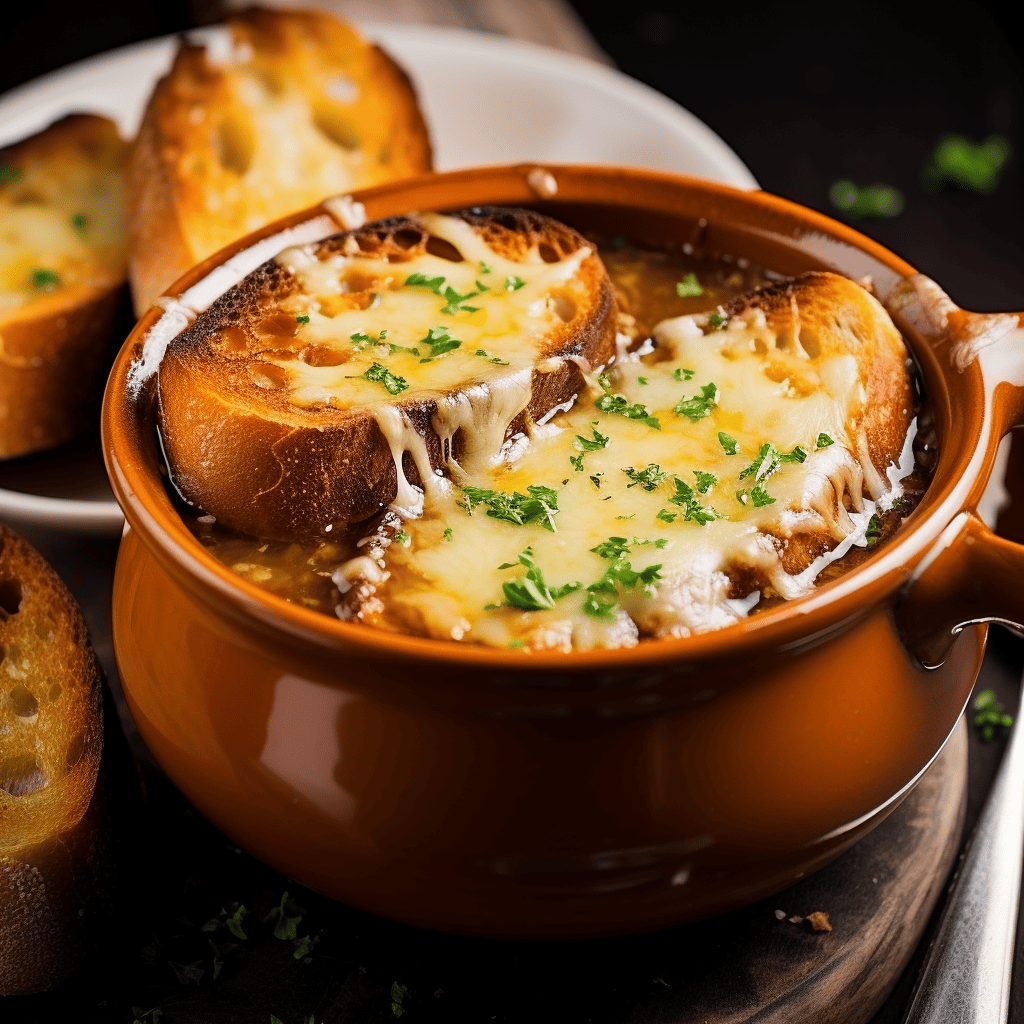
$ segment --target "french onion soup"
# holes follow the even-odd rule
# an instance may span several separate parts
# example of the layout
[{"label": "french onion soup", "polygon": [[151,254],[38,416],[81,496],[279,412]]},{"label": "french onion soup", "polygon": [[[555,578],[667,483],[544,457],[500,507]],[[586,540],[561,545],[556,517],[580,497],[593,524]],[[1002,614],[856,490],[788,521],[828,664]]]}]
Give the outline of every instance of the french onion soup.
[{"label": "french onion soup", "polygon": [[928,449],[918,428],[921,412],[905,344],[886,313],[866,288],[836,274],[816,272],[787,280],[743,261],[687,251],[645,250],[616,239],[596,241],[533,211],[477,207],[451,215],[419,214],[382,221],[286,249],[226,293],[169,342],[157,378],[159,431],[171,481],[195,513],[185,513],[201,543],[236,573],[279,596],[343,619],[406,633],[499,646],[564,650],[630,646],[646,638],[683,637],[725,626],[780,601],[796,599],[861,559],[900,524],[926,486]]}]

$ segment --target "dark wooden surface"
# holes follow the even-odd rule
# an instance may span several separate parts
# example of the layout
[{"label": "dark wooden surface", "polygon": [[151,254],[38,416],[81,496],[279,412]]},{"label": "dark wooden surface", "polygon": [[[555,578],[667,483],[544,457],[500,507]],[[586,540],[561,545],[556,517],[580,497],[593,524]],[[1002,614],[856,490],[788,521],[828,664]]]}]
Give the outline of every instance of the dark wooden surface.
[{"label": "dark wooden surface", "polygon": [[[940,282],[964,307],[1024,310],[1024,124],[1020,42],[999,8],[965,1],[951,15],[919,0],[903,4],[822,5],[818,3],[699,5],[641,3],[606,8],[578,1],[576,9],[617,66],[682,103],[723,135],[767,189],[844,219],[829,203],[828,186],[839,177],[897,185],[906,195],[906,210],[896,219],[850,221]],[[122,807],[117,847],[125,902],[111,921],[101,954],[64,994],[7,1001],[0,1007],[4,1021],[125,1021],[159,1003],[169,1024],[195,1020],[268,1021],[272,1012],[285,1023],[394,1020],[390,994],[394,981],[408,986],[407,1020],[534,1021],[540,1011],[560,1021],[679,1021],[678,986],[693,958],[737,1005],[756,988],[756,978],[712,973],[749,934],[730,916],[688,933],[570,946],[475,943],[429,936],[331,905],[294,887],[236,850],[158,782],[150,787],[148,811],[134,802],[130,764],[113,758]],[[208,15],[197,3],[134,5],[119,0],[94,8],[60,1],[8,11],[0,41],[0,90],[101,50],[194,24]],[[997,189],[985,196],[952,185],[933,195],[921,184],[921,167],[942,132],[957,131],[978,141],[994,131],[1009,139],[1014,152]],[[86,611],[109,663],[110,650],[101,640],[107,609],[98,579],[109,578],[114,545],[50,540],[36,538],[87,601]],[[319,937],[308,964],[261,921],[287,886],[305,911],[297,933]],[[971,736],[968,825],[975,819],[1001,753],[1000,741],[986,745]],[[998,639],[983,678],[1012,706],[1023,655],[1010,640]],[[899,1024],[928,935],[874,1020],[875,1024]],[[230,935],[222,924],[205,933],[199,927],[237,900],[247,905],[245,942]],[[1024,929],[1019,929],[1010,1020],[1024,1023]],[[764,932],[819,949],[822,936],[779,930],[773,913]],[[171,963],[205,972],[197,983],[179,977]],[[224,966],[215,983],[213,940]],[[70,997],[74,1015],[67,1018],[61,997]]]}]

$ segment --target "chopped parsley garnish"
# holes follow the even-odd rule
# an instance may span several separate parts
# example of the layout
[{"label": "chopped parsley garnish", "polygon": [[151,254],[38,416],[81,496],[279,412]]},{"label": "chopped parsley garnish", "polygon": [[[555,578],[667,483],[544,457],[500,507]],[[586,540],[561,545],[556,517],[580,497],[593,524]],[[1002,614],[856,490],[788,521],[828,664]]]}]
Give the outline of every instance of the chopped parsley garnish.
[{"label": "chopped parsley garnish", "polygon": [[73,228],[81,233],[85,231],[89,224],[89,219],[86,214],[79,213],[72,216],[71,221]]},{"label": "chopped parsley garnish", "polygon": [[684,481],[674,476],[675,494],[669,498],[670,502],[682,507],[684,520],[696,522],[702,526],[709,522],[722,518],[721,514],[710,505],[704,506],[697,500],[694,490]]},{"label": "chopped parsley garnish", "polygon": [[449,286],[445,288],[444,297],[447,301],[446,305],[441,309],[441,313],[447,315],[454,315],[458,312],[477,312],[481,307],[470,306],[465,304],[467,301],[480,293],[479,291],[471,291],[464,294],[459,294],[453,287]]},{"label": "chopped parsley garnish", "polygon": [[[528,548],[518,556],[518,563],[527,568],[525,577],[503,583],[502,588],[507,603],[512,607],[524,610],[543,610],[553,608],[556,601],[567,594],[578,590],[582,586],[579,582],[565,584],[560,587],[552,587],[546,582],[540,569],[534,560],[532,548]],[[506,563],[498,568],[513,568],[517,563]]]},{"label": "chopped parsley garnish", "polygon": [[697,489],[700,493],[705,494],[719,481],[715,474],[698,470],[694,472],[697,484]]},{"label": "chopped parsley garnish", "polygon": [[831,446],[834,442],[830,436],[824,433],[819,433],[816,443],[816,449],[822,449]]},{"label": "chopped parsley garnish", "polygon": [[678,513],[668,509],[662,509],[656,514],[655,518],[668,523],[674,522],[678,517]]},{"label": "chopped parsley garnish", "polygon": [[880,520],[877,514],[873,514],[869,520],[865,535],[868,546],[874,545],[881,537],[881,525]]},{"label": "chopped parsley garnish", "polygon": [[428,288],[437,295],[441,296],[441,288],[445,283],[445,276],[439,276],[432,278],[428,278],[422,273],[418,272],[409,276],[405,281],[405,286],[423,286]]},{"label": "chopped parsley garnish", "polygon": [[395,533],[394,538],[394,542],[407,547],[411,544],[411,536],[405,530],[400,530]]},{"label": "chopped parsley garnish", "polygon": [[485,275],[492,273],[492,268],[485,262],[481,261],[479,264],[480,274]]},{"label": "chopped parsley garnish", "polygon": [[667,545],[668,542],[666,538],[659,538],[654,540],[646,539],[641,539],[634,536],[631,542],[631,546],[653,546],[659,549],[664,549]]},{"label": "chopped parsley garnish", "polygon": [[17,166],[8,164],[4,164],[0,166],[0,185],[12,184],[21,180],[24,172]]},{"label": "chopped parsley garnish", "polygon": [[450,526],[445,528],[442,536],[444,541],[451,541],[453,538],[453,530]]},{"label": "chopped parsley garnish", "polygon": [[676,283],[676,289],[677,295],[681,298],[687,298],[698,297],[703,293],[703,289],[700,284],[694,272],[690,272],[683,280]]},{"label": "chopped parsley garnish", "polygon": [[310,317],[306,314],[300,314],[296,315],[295,319],[297,323],[302,325],[310,323]]},{"label": "chopped parsley garnish", "polygon": [[585,454],[605,448],[609,442],[609,437],[600,433],[596,428],[598,420],[591,424],[593,439],[589,439],[577,434],[572,445],[582,454],[570,457],[570,461],[577,472],[583,472],[583,459]]},{"label": "chopped parsley garnish", "polygon": [[636,379],[640,385],[649,385],[649,379],[645,377],[641,376]]},{"label": "chopped parsley garnish", "polygon": [[601,375],[597,380],[605,392],[595,400],[595,405],[600,411],[642,421],[652,428],[660,430],[660,423],[642,403],[630,404],[624,395],[612,393],[610,379],[605,375]]},{"label": "chopped parsley garnish", "polygon": [[622,470],[632,481],[627,487],[639,485],[648,492],[654,491],[668,476],[667,472],[661,471],[660,466],[652,463],[647,465],[644,469],[639,471],[632,467],[627,467]]},{"label": "chopped parsley garnish", "polygon": [[988,742],[994,738],[996,729],[1009,729],[1013,723],[1012,716],[1005,713],[1003,707],[991,689],[987,689],[980,692],[975,699],[974,704],[975,714],[973,720],[973,726],[979,731],[983,741]]},{"label": "chopped parsley garnish", "polygon": [[687,368],[677,368],[673,373],[673,378],[677,381],[690,381],[695,375],[695,371]]},{"label": "chopped parsley garnish", "polygon": [[518,639],[510,641],[506,646],[511,649],[520,649],[525,647],[526,643],[525,639]]},{"label": "chopped parsley garnish", "polygon": [[504,287],[507,291],[516,291],[522,288],[526,285],[526,282],[516,275],[505,277]]},{"label": "chopped parsley garnish", "polygon": [[739,479],[743,480],[752,474],[759,483],[764,481],[778,470],[779,466],[784,463],[803,463],[808,455],[805,450],[798,445],[789,453],[780,453],[772,442],[765,442],[761,447],[758,455],[752,462],[740,472]]},{"label": "chopped parsley garnish", "polygon": [[713,311],[708,317],[708,322],[716,328],[721,328],[725,322],[723,317],[716,311]]},{"label": "chopped parsley garnish", "polygon": [[595,618],[614,619],[619,611],[618,603],[592,592],[588,592],[582,607],[585,613]]},{"label": "chopped parsley garnish", "polygon": [[426,336],[418,341],[417,345],[428,345],[431,353],[420,362],[427,362],[444,354],[459,348],[462,344],[461,340],[453,338],[445,326],[430,328]]},{"label": "chopped parsley garnish", "polygon": [[361,376],[370,382],[379,383],[392,395],[400,394],[409,387],[408,382],[400,376],[396,375],[379,363],[374,362]]},{"label": "chopped parsley garnish", "polygon": [[770,504],[775,503],[776,499],[768,494],[761,484],[756,484],[750,491],[750,499],[755,507],[762,507]]},{"label": "chopped parsley garnish", "polygon": [[38,269],[32,272],[31,281],[32,287],[36,289],[49,292],[60,286],[61,282],[59,275],[54,270],[44,269]]},{"label": "chopped parsley garnish", "polygon": [[600,472],[590,476],[590,481],[594,484],[595,488],[600,489],[601,483],[601,479],[604,474]]},{"label": "chopped parsley garnish", "polygon": [[736,439],[724,432],[719,432],[718,437],[719,443],[727,455],[735,455],[738,451],[738,443]]},{"label": "chopped parsley garnish", "polygon": [[[371,345],[376,345],[383,344],[386,337],[387,331],[383,329],[375,339],[365,332],[357,332],[350,335],[350,339],[356,348],[361,350]],[[309,317],[303,318],[296,316],[297,322],[309,322]],[[392,353],[400,347],[392,345],[390,347]],[[419,354],[417,350],[410,350],[414,354]]]},{"label": "chopped parsley garnish", "polygon": [[487,358],[492,364],[503,365],[510,365],[508,361],[496,356],[493,356],[484,349],[478,349],[473,353],[477,356]]},{"label": "chopped parsley garnish", "polygon": [[608,559],[617,559],[625,555],[628,551],[630,545],[624,537],[614,536],[590,549],[590,551],[599,555],[600,557]]},{"label": "chopped parsley garnish", "polygon": [[503,492],[474,487],[463,487],[467,510],[471,513],[476,505],[488,505],[487,516],[519,525],[537,524],[554,533],[553,517],[558,511],[558,493],[554,489],[538,485],[527,486],[527,494],[516,492],[510,494]]},{"label": "chopped parsley garnish", "polygon": [[678,415],[686,415],[693,423],[710,415],[712,409],[717,407],[720,394],[716,384],[712,382],[701,387],[699,394],[687,399],[679,400],[673,411]]}]

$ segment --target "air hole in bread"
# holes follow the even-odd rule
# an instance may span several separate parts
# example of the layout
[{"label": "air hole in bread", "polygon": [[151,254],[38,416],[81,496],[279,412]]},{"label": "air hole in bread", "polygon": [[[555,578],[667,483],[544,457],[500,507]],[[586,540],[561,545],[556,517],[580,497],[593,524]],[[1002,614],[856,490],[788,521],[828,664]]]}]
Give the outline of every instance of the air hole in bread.
[{"label": "air hole in bread", "polygon": [[422,241],[423,236],[422,233],[411,228],[404,228],[395,232],[391,237],[391,241],[399,248],[403,250],[408,250],[418,246]]},{"label": "air hole in bread", "polygon": [[62,695],[63,689],[60,683],[54,682],[51,686],[48,694],[50,702],[56,702],[60,697]]},{"label": "air hole in bread", "polygon": [[218,159],[224,169],[241,176],[247,172],[252,162],[255,149],[255,136],[250,126],[239,115],[228,115],[218,125],[216,136]]},{"label": "air hole in bread", "polygon": [[25,685],[18,685],[9,691],[8,697],[16,717],[28,720],[34,720],[38,714],[39,704],[33,693]]},{"label": "air hole in bread", "polygon": [[332,99],[342,103],[353,103],[358,99],[360,91],[356,82],[346,76],[338,75],[329,79],[325,86],[325,90]]},{"label": "air hole in bread", "polygon": [[349,360],[351,353],[321,345],[308,345],[299,354],[299,359],[308,365],[320,367],[327,366],[337,366]]},{"label": "air hole in bread", "polygon": [[248,375],[251,382],[258,387],[265,390],[281,390],[287,387],[289,383],[289,374],[284,368],[268,363],[258,362],[247,367]]},{"label": "air hole in bread", "polygon": [[815,359],[821,355],[821,344],[816,334],[806,329],[801,329],[799,336],[799,342],[804,351],[810,359]]},{"label": "air hole in bread", "polygon": [[17,613],[20,609],[22,598],[22,587],[20,581],[8,578],[0,581],[0,619],[4,619]]},{"label": "air hole in bread", "polygon": [[76,734],[69,745],[66,752],[65,761],[66,768],[70,770],[74,769],[83,759],[89,746],[89,737],[87,732],[84,730]]},{"label": "air hole in bread", "polygon": [[27,796],[45,787],[46,778],[39,763],[35,757],[29,754],[21,754],[0,761],[0,789],[12,796]]},{"label": "air hole in bread", "polygon": [[227,354],[248,354],[250,346],[250,342],[247,333],[240,327],[232,325],[221,330],[218,335],[218,346]]},{"label": "air hole in bread", "polygon": [[552,307],[556,315],[564,322],[568,323],[576,316],[577,310],[577,304],[571,297],[563,293],[555,293],[551,295]]},{"label": "air hole in bread", "polygon": [[315,127],[328,141],[341,148],[350,151],[359,149],[362,144],[362,139],[349,116],[332,105],[321,103],[314,106],[312,114],[312,120]]},{"label": "air hole in bread", "polygon": [[432,235],[427,239],[426,246],[426,251],[430,254],[445,260],[456,263],[464,261],[462,255],[453,244],[444,239]]},{"label": "air hole in bread", "polygon": [[538,253],[541,259],[546,263],[555,263],[560,261],[561,257],[554,247],[547,243],[541,243],[538,248]]},{"label": "air hole in bread", "polygon": [[261,319],[256,328],[256,333],[261,341],[272,340],[290,339],[295,336],[298,325],[294,315],[278,311],[270,314]]}]

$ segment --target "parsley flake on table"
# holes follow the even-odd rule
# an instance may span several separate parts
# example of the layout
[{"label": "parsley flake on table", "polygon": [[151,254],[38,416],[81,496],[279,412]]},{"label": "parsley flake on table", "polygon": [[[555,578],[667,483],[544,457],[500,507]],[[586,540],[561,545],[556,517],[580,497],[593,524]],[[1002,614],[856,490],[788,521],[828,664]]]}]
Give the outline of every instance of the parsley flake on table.
[{"label": "parsley flake on table", "polygon": [[597,380],[604,392],[595,401],[595,405],[600,411],[625,417],[643,422],[654,429],[660,430],[660,423],[642,403],[630,404],[624,395],[613,393],[611,389],[611,380],[605,375],[600,375]]},{"label": "parsley flake on table", "polygon": [[538,524],[555,533],[554,516],[558,511],[558,492],[551,488],[538,485],[529,485],[526,494],[518,492],[509,493],[474,487],[464,487],[465,507],[471,514],[477,505],[487,505],[487,516],[518,525]]},{"label": "parsley flake on table", "polygon": [[380,363],[374,362],[361,376],[368,381],[381,384],[391,395],[399,394],[408,388],[409,384],[404,378],[393,373]]},{"label": "parsley flake on table", "polygon": [[991,689],[987,689],[979,692],[974,701],[975,714],[973,720],[973,725],[979,732],[983,741],[988,742],[994,738],[996,729],[1009,729],[1013,723],[1012,716],[1005,713],[1003,707]]},{"label": "parsley flake on table", "polygon": [[[556,601],[567,594],[580,589],[581,583],[567,583],[560,587],[551,587],[545,580],[542,572],[534,560],[532,548],[529,547],[518,556],[518,563],[527,568],[526,576],[501,584],[507,603],[512,607],[522,610],[543,610],[553,608]],[[514,568],[517,563],[504,563],[499,569]]]},{"label": "parsley flake on table", "polygon": [[697,297],[703,294],[703,289],[698,280],[694,272],[689,272],[684,279],[676,283],[676,292],[678,297],[683,298],[688,298]]},{"label": "parsley flake on table", "polygon": [[712,382],[701,387],[699,394],[687,399],[680,400],[672,410],[678,415],[686,415],[693,423],[710,415],[712,410],[717,407],[720,393],[716,384]]}]

